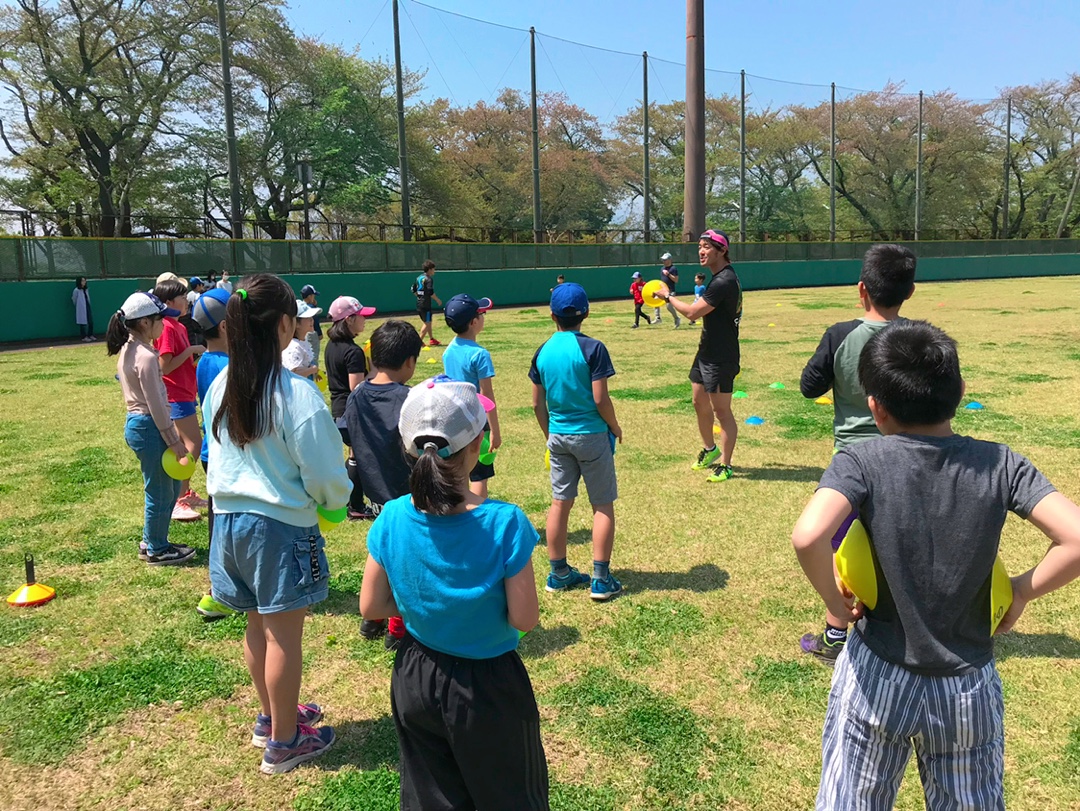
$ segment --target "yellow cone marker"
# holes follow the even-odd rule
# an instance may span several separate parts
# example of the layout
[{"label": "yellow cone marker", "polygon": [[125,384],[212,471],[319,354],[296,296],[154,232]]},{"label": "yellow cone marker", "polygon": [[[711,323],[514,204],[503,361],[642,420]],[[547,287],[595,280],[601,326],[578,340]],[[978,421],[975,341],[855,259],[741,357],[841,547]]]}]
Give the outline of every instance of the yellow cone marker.
[{"label": "yellow cone marker", "polygon": [[829,396],[825,395],[817,398],[814,402],[819,405],[833,405],[833,400]]}]

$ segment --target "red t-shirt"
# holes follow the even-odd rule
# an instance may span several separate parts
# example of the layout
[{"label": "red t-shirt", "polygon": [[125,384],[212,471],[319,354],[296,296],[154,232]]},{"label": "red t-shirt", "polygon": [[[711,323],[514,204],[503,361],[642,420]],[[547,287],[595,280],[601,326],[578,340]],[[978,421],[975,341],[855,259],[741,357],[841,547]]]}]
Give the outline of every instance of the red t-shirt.
[{"label": "red t-shirt", "polygon": [[642,288],[644,287],[644,282],[641,280],[636,280],[631,284],[630,291],[636,304],[640,304],[644,303],[642,292]]},{"label": "red t-shirt", "polygon": [[[197,394],[196,370],[194,361],[189,357],[168,375],[163,376],[169,403],[196,402]],[[186,328],[174,318],[166,317],[163,322],[164,328],[161,336],[155,341],[154,345],[159,354],[176,356],[182,354],[190,345]]]}]

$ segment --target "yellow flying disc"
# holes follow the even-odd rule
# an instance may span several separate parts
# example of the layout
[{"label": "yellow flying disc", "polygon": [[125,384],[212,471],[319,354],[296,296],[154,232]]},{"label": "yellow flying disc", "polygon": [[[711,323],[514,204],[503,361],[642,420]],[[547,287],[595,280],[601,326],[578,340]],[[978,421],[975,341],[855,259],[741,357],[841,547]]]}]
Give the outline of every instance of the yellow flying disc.
[{"label": "yellow flying disc", "polygon": [[162,459],[162,466],[167,475],[176,480],[182,481],[190,478],[195,469],[195,457],[190,453],[188,453],[183,463],[178,460],[175,454],[172,450],[167,448],[163,454]]},{"label": "yellow flying disc", "polygon": [[641,290],[642,297],[645,305],[650,307],[657,308],[663,306],[666,302],[656,297],[657,292],[662,292],[666,295],[669,291],[667,286],[661,280],[653,280],[646,283]]},{"label": "yellow flying disc", "polygon": [[859,519],[854,519],[835,556],[836,567],[842,581],[853,594],[869,609],[873,609],[877,602],[877,576],[868,535],[864,526]]},{"label": "yellow flying disc", "polygon": [[991,600],[990,613],[991,635],[995,632],[1005,614],[1011,606],[1013,598],[1011,580],[999,555],[995,560],[992,573],[991,588]]},{"label": "yellow flying disc", "polygon": [[324,393],[328,393],[328,380],[326,375],[320,374],[318,372],[315,380],[317,388]]}]

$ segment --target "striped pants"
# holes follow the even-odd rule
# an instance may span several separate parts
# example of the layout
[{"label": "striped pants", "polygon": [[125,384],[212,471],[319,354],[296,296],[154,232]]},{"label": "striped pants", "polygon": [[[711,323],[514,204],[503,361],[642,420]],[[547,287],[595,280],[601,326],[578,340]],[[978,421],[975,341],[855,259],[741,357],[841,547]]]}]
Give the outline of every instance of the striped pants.
[{"label": "striped pants", "polygon": [[817,811],[885,811],[892,810],[911,751],[915,751],[928,811],[1003,811],[1003,759],[1004,753],[1002,688],[993,660],[974,673],[952,677],[921,676],[880,658],[867,647],[857,631],[852,633],[836,664],[823,732],[823,759],[821,780],[816,805]]}]

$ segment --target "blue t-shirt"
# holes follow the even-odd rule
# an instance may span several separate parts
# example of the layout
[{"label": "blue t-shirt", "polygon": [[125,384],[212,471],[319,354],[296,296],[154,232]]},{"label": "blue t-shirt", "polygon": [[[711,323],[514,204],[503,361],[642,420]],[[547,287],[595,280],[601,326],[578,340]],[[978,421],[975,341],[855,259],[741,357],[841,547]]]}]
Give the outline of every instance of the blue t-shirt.
[{"label": "blue t-shirt", "polygon": [[529,373],[530,380],[544,388],[549,416],[549,433],[575,435],[608,432],[608,426],[599,413],[593,399],[592,382],[613,376],[615,372],[608,351],[602,342],[577,332],[561,331],[556,333],[538,349],[534,356]]},{"label": "blue t-shirt", "polygon": [[[227,353],[208,351],[202,354],[196,367],[196,378],[199,403],[202,406],[210,386],[220,373],[226,368],[229,359]],[[200,458],[202,462],[209,462],[208,450],[207,427],[204,423],[202,446]]]},{"label": "blue t-shirt", "polygon": [[706,289],[706,285],[702,284],[698,284],[694,286],[694,291],[695,299],[700,298],[704,293]]},{"label": "blue t-shirt", "polygon": [[494,377],[495,372],[490,353],[476,342],[456,336],[445,349],[442,357],[445,373],[452,379],[471,383],[480,392],[479,380]]},{"label": "blue t-shirt", "polygon": [[367,534],[368,553],[386,571],[394,598],[408,632],[421,643],[437,651],[470,659],[494,658],[517,648],[519,633],[509,623],[504,581],[520,573],[530,560],[539,536],[523,511],[515,505],[489,499],[472,511],[448,516],[428,515],[417,510],[408,495],[387,503]]}]

